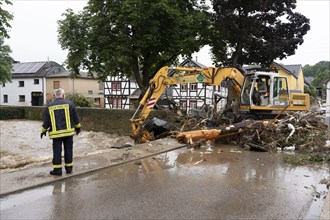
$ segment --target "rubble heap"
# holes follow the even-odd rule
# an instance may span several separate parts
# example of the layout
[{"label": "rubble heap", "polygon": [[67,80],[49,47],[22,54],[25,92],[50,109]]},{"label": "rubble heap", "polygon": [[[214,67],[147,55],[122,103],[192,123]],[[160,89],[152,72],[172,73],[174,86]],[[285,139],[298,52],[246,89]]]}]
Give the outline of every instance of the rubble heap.
[{"label": "rubble heap", "polygon": [[326,140],[330,138],[328,133],[327,126],[323,123],[323,119],[317,114],[310,112],[307,113],[303,112],[296,112],[286,116],[282,120],[277,120],[269,126],[266,126],[253,129],[245,129],[237,141],[238,144],[247,148],[255,148],[263,149],[267,151],[275,152],[283,150],[290,151],[296,150],[303,152],[313,152],[326,151],[330,152],[330,148],[325,146]]}]

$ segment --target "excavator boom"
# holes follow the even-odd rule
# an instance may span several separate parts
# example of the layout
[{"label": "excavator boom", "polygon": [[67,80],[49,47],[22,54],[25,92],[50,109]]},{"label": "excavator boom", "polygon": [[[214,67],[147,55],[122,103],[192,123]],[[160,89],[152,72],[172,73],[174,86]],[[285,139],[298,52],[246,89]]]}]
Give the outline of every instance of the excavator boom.
[{"label": "excavator boom", "polygon": [[[160,69],[149,83],[149,87],[143,98],[141,99],[139,107],[136,111],[133,116],[130,120],[132,131],[132,137],[136,143],[142,143],[152,139],[151,135],[149,132],[142,129],[142,126],[156,103],[159,99],[168,85],[184,84],[197,83],[204,83],[207,85],[220,85],[223,80],[228,79],[233,79],[236,83],[234,90],[238,95],[240,93],[242,84],[244,79],[244,75],[236,68],[213,68],[215,67],[203,68],[175,67],[170,69],[166,66]],[[138,116],[137,115],[141,107],[143,107]]]}]

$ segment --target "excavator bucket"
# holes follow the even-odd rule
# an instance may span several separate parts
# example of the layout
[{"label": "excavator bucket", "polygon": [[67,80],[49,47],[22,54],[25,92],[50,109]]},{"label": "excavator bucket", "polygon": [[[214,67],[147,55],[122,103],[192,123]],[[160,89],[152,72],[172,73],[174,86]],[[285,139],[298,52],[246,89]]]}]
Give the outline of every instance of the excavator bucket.
[{"label": "excavator bucket", "polygon": [[178,131],[179,129],[175,126],[165,121],[155,117],[151,119],[144,125],[143,124],[143,128],[149,132],[149,133],[153,132],[155,139],[161,138],[166,136],[172,131]]}]

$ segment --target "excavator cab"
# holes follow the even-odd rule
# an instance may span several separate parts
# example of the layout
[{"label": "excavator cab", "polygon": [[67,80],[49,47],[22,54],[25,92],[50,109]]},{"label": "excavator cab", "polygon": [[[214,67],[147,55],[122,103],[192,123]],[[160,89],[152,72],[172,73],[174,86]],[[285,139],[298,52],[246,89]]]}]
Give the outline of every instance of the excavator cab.
[{"label": "excavator cab", "polygon": [[290,96],[289,91],[287,78],[276,73],[272,72],[257,72],[246,75],[243,84],[241,92],[241,106],[266,107],[284,107],[288,105]]}]

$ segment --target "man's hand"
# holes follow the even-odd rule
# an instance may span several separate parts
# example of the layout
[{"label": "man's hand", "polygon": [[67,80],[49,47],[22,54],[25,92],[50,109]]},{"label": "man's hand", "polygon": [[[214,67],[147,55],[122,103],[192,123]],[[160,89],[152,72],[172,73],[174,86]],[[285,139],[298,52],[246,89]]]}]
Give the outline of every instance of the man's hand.
[{"label": "man's hand", "polygon": [[43,136],[46,136],[46,132],[41,132],[40,137],[42,140]]},{"label": "man's hand", "polygon": [[81,128],[75,128],[76,134],[77,135],[81,132]]}]

